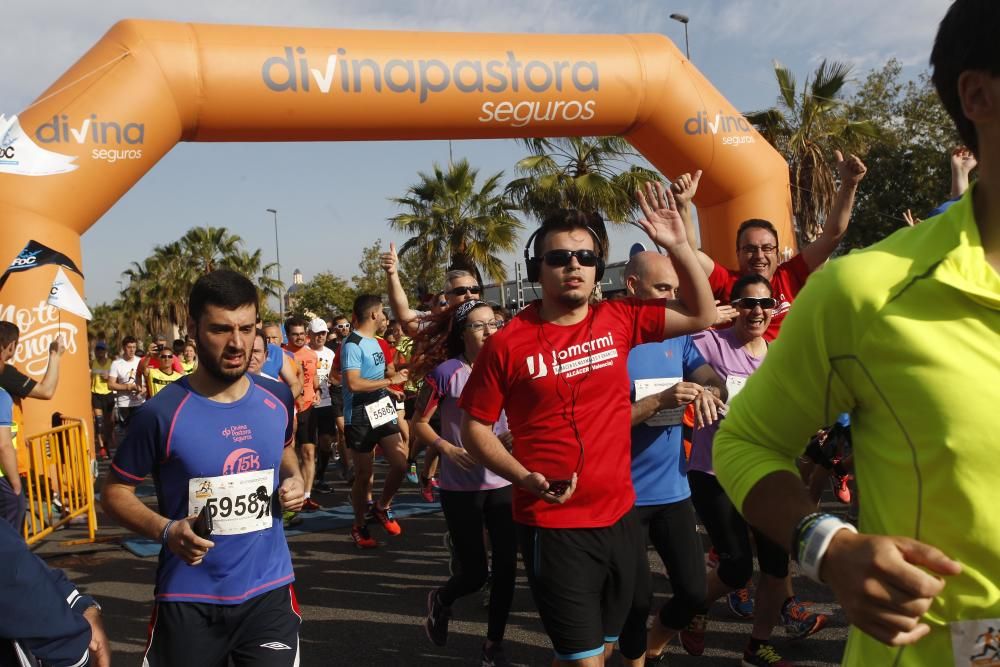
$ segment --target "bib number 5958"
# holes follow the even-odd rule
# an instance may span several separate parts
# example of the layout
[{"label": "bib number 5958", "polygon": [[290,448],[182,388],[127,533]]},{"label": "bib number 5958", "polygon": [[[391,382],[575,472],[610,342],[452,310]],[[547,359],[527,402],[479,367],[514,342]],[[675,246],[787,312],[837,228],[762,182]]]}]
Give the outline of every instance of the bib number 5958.
[{"label": "bib number 5958", "polygon": [[213,518],[223,518],[253,516],[258,519],[270,515],[270,504],[269,499],[263,500],[259,497],[259,493],[246,495],[242,494],[234,497],[225,496],[207,499],[205,504]]}]

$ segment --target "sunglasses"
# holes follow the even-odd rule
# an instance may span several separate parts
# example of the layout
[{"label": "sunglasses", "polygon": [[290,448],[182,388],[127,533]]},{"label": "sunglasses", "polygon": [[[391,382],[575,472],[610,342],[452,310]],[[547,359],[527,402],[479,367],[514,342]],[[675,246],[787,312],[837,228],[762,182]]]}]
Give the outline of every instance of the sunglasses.
[{"label": "sunglasses", "polygon": [[173,359],[174,357],[175,356],[171,354],[169,355],[160,355],[159,358],[162,359]]},{"label": "sunglasses", "polygon": [[579,250],[568,250],[556,249],[544,253],[543,258],[545,264],[551,267],[566,267],[575,256],[580,265],[584,267],[593,267],[597,265],[599,258],[597,254],[592,250],[587,249]]},{"label": "sunglasses", "polygon": [[352,325],[348,324],[338,324],[334,326],[336,327],[334,328],[341,329],[350,329]]},{"label": "sunglasses", "polygon": [[731,302],[731,305],[735,307],[750,310],[758,306],[764,310],[776,308],[777,302],[774,298],[768,297],[742,297]]},{"label": "sunglasses", "polygon": [[454,296],[462,296],[467,294],[478,295],[481,293],[481,287],[477,285],[472,286],[456,287],[448,290],[447,294]]}]

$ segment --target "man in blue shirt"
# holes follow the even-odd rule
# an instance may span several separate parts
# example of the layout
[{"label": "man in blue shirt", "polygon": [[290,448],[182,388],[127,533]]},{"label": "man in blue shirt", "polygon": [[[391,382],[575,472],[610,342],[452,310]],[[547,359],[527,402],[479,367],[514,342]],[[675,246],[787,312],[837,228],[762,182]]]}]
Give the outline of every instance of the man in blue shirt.
[{"label": "man in blue shirt", "polygon": [[[254,340],[258,301],[256,286],[242,275],[225,269],[201,276],[190,294],[188,329],[196,340],[199,362],[196,372],[165,387],[134,415],[127,437],[117,451],[101,497],[104,510],[128,529],[162,542],[149,644],[144,664],[156,666],[236,664],[290,667],[299,663],[298,632],[301,620],[292,586],[294,575],[281,521],[281,510],[299,510],[304,499],[304,488],[292,442],[293,412],[291,391],[283,384],[246,373]],[[156,486],[159,512],[153,511],[135,496],[135,487],[151,472]],[[212,517],[211,533],[195,534],[196,518],[203,509]]]},{"label": "man in blue shirt", "polygon": [[[688,335],[636,346],[629,353],[628,366],[632,395],[632,477],[639,519],[666,567],[670,577],[673,596],[660,610],[650,632],[647,651],[646,624],[652,593],[648,575],[640,579],[646,586],[640,586],[619,639],[619,645],[626,664],[642,666],[647,658],[657,661],[670,637],[692,624],[693,632],[681,633],[681,643],[690,654],[699,655],[703,652],[703,636],[708,605],[702,542],[696,530],[696,519],[687,478],[682,432],[682,418],[687,405],[694,403],[698,423],[713,422],[727,395],[725,383],[706,362]],[[632,256],[623,273],[629,295],[644,299],[675,299],[679,279],[668,257],[644,250]]]},{"label": "man in blue shirt", "polygon": [[[406,383],[408,371],[401,371],[386,379],[386,350],[375,337],[377,330],[384,328],[386,319],[379,296],[363,294],[357,297],[353,306],[354,330],[342,345],[340,357],[343,384],[345,431],[347,447],[353,451],[355,475],[351,495],[355,518],[351,533],[357,548],[374,548],[378,544],[368,531],[366,512],[370,512],[390,535],[399,535],[402,530],[392,515],[391,502],[402,481],[407,465],[406,453],[400,433],[395,405],[387,390],[390,385]],[[384,482],[381,498],[369,510],[367,501],[372,487],[373,452],[376,444],[380,444],[390,467]]]},{"label": "man in blue shirt", "polygon": [[17,458],[13,436],[13,400],[10,394],[0,387],[0,518],[7,522],[17,531],[21,531],[26,509],[26,505],[17,466]]}]

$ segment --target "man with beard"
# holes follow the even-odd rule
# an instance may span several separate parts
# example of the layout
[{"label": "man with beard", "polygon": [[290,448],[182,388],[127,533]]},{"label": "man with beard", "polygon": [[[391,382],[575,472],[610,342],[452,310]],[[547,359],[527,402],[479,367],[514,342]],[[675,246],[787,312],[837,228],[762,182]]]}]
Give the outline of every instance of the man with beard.
[{"label": "man with beard", "polygon": [[[292,583],[294,575],[281,521],[281,510],[298,510],[302,505],[304,487],[292,441],[293,399],[286,385],[246,373],[254,340],[258,301],[256,286],[240,274],[222,269],[202,276],[194,285],[190,294],[188,327],[197,345],[199,364],[194,373],[166,386],[134,415],[128,436],[118,449],[101,495],[104,510],[126,528],[163,544],[158,567],[149,642],[143,663],[149,666],[219,664],[283,666],[297,665],[300,618]],[[156,486],[159,513],[136,498],[135,489],[151,472]],[[194,531],[201,510],[212,519],[207,530]]]},{"label": "man with beard", "polygon": [[[572,210],[554,211],[526,244],[528,279],[541,285],[542,299],[529,305],[488,341],[478,356],[459,403],[466,413],[462,427],[462,442],[475,459],[515,485],[513,511],[530,588],[559,664],[586,667],[605,665],[605,653],[617,639],[635,595],[648,595],[649,574],[644,543],[634,509],[635,496],[630,473],[630,411],[627,360],[630,347],[702,330],[715,320],[715,308],[708,282],[686,240],[683,224],[669,192],[658,184],[639,197],[643,214],[642,226],[653,242],[671,252],[681,289],[678,301],[623,299],[589,304],[594,287],[603,274],[603,249],[596,229],[603,224],[598,215]],[[501,411],[505,411],[514,440],[511,453],[492,432]],[[646,648],[642,646],[626,659],[639,659]]]}]

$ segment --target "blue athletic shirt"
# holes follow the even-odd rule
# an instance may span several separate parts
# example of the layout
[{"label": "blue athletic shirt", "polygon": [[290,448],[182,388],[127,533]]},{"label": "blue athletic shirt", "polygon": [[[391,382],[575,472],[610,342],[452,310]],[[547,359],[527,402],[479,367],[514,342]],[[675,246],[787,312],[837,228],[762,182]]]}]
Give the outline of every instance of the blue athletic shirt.
[{"label": "blue athletic shirt", "polygon": [[[651,426],[641,423],[631,428],[632,479],[635,490],[637,506],[661,505],[680,501],[690,497],[690,489],[686,475],[686,465],[683,455],[682,426]],[[688,335],[657,342],[639,345],[630,351],[628,358],[631,400],[635,401],[637,380],[687,377],[706,362]]]},{"label": "blue athletic shirt", "polygon": [[0,388],[0,426],[10,427],[13,423],[13,400],[10,394],[2,388]]},{"label": "blue athletic shirt", "polygon": [[[344,376],[348,370],[359,370],[361,378],[372,381],[385,380],[386,361],[381,347],[376,339],[363,336],[353,331],[342,346],[341,357],[341,369]],[[342,386],[344,401],[344,407],[343,412],[346,425],[352,425],[355,409],[372,403],[387,395],[385,388],[372,392],[360,392],[356,394],[349,390],[345,381]]]},{"label": "blue athletic shirt", "polygon": [[[235,403],[220,403],[203,397],[191,388],[188,376],[168,385],[137,411],[131,421],[126,438],[116,452],[111,468],[124,483],[139,484],[151,472],[155,483],[160,513],[173,520],[187,517],[189,506],[189,481],[194,478],[210,478],[271,469],[273,473],[268,495],[273,496],[278,488],[280,464],[285,447],[292,443],[293,405],[290,389],[281,383],[247,373],[251,388]],[[161,550],[154,593],[157,601],[236,604],[293,582],[294,576],[280,511],[272,511],[269,528],[241,534],[223,535],[215,534],[210,538],[215,544],[198,567],[191,567],[167,548]],[[253,502],[263,509],[265,503]]]},{"label": "blue athletic shirt", "polygon": [[280,379],[280,375],[283,365],[284,359],[286,355],[294,359],[294,355],[286,351],[279,345],[268,343],[266,347],[267,354],[264,362],[261,368],[261,374],[265,376],[276,380]]}]

